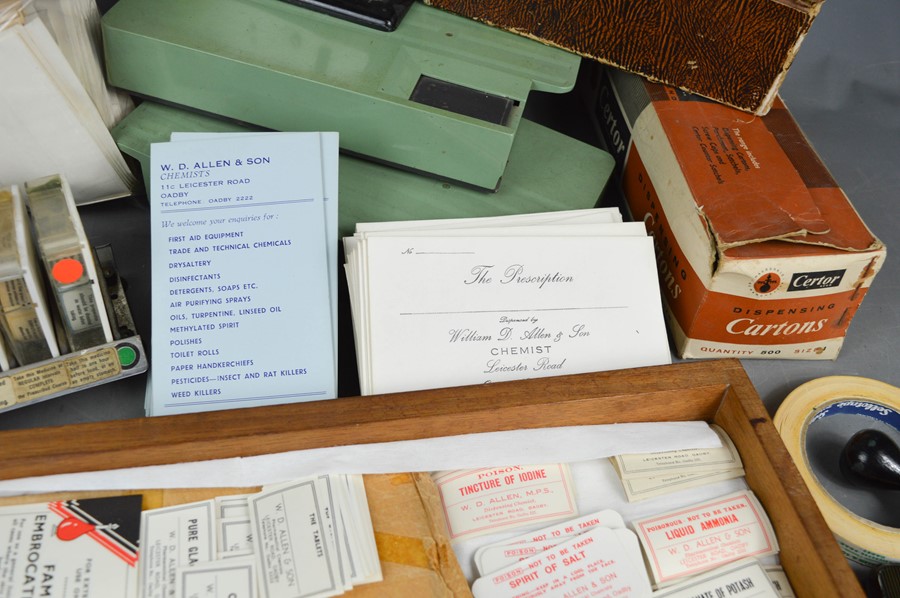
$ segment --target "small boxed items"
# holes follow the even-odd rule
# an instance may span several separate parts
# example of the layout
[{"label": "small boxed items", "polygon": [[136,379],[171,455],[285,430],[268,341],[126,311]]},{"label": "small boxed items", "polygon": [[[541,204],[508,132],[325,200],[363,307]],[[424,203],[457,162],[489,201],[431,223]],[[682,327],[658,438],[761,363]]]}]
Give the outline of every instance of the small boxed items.
[{"label": "small boxed items", "polygon": [[16,408],[147,371],[147,360],[125,298],[123,281],[119,278],[110,245],[92,247],[83,228],[72,190],[64,174],[55,174],[0,188],[0,412]]},{"label": "small boxed items", "polygon": [[721,357],[803,359],[836,359],[850,323],[886,256],[885,246],[870,231],[798,127],[785,105],[779,99],[767,116],[757,117],[609,68],[584,81],[594,123],[617,162],[622,192],[634,220],[643,221],[655,239],[658,270],[670,329],[678,355],[688,358]]}]

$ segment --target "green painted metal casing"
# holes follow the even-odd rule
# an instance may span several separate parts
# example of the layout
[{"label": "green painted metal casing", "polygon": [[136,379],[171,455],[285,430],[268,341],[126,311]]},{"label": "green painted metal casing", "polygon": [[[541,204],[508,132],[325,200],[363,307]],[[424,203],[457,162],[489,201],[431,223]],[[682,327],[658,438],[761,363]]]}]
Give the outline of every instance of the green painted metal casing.
[{"label": "green painted metal casing", "polygon": [[[594,208],[615,164],[613,158],[606,152],[530,121],[523,119],[511,153],[503,184],[496,193],[488,193],[343,155],[339,159],[339,233],[341,237],[352,235],[357,222],[368,222],[490,216]],[[151,102],[144,102],[111,131],[122,152],[141,163],[145,184],[149,188],[150,143],[168,141],[171,132],[238,132],[254,130],[234,123]]]},{"label": "green painted metal casing", "polygon": [[[108,83],[134,93],[278,131],[339,131],[342,150],[486,189],[496,189],[505,168],[530,90],[565,93],[574,86],[580,59],[573,54],[415,2],[395,32],[378,31],[276,0],[119,0],[101,19]],[[422,75],[514,101],[510,113],[502,125],[409,100]]]}]

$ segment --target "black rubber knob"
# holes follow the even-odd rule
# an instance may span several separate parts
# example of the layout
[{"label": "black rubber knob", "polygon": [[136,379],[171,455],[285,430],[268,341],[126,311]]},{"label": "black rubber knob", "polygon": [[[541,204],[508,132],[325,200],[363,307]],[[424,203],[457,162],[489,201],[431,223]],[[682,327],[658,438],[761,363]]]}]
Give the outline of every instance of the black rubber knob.
[{"label": "black rubber knob", "polygon": [[870,429],[858,431],[849,439],[840,456],[840,468],[845,477],[854,484],[873,488],[895,490],[900,489],[900,448],[891,438],[881,431]]}]

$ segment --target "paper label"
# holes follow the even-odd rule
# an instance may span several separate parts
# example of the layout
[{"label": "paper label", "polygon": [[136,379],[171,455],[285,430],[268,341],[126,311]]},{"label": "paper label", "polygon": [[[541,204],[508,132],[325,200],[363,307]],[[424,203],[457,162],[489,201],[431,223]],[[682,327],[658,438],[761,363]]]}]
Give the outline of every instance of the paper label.
[{"label": "paper label", "polygon": [[345,491],[346,516],[344,520],[350,523],[344,529],[351,529],[350,539],[355,549],[351,555],[351,560],[356,566],[357,571],[354,575],[354,582],[359,578],[359,583],[369,583],[382,580],[382,573],[375,538],[375,534],[363,478],[360,474],[343,476]]},{"label": "paper label", "polygon": [[651,588],[643,567],[637,540],[631,530],[596,527],[545,552],[476,580],[472,588],[475,598],[518,598],[544,596],[550,597],[579,596],[594,596],[598,597],[627,596],[633,597],[650,596]]},{"label": "paper label", "polygon": [[302,598],[334,595],[343,592],[333,548],[330,544],[323,498],[319,493],[315,479],[305,479],[250,497],[250,507],[254,541],[263,593],[267,598]]},{"label": "paper label", "polygon": [[57,291],[60,303],[62,316],[72,332],[77,333],[101,327],[102,322],[94,294],[92,283],[72,287],[60,288]]},{"label": "paper label", "polygon": [[742,463],[739,454],[727,434],[720,427],[712,425],[711,429],[719,436],[723,446],[718,448],[698,449],[688,449],[653,453],[618,455],[613,457],[615,466],[620,476],[624,479],[635,477],[653,476],[674,471],[680,473],[689,472],[719,472],[732,468],[742,468]]},{"label": "paper label", "polygon": [[621,515],[613,510],[604,510],[527,533],[500,542],[480,547],[474,554],[475,564],[482,576],[544,551],[574,536],[599,526],[617,529],[625,527]]},{"label": "paper label", "polygon": [[336,573],[346,591],[352,588],[350,567],[349,563],[350,559],[342,522],[341,518],[338,493],[337,487],[340,483],[333,483],[330,475],[319,475],[317,479],[317,490],[323,504],[322,509],[325,519],[325,523],[328,534],[328,539],[334,559]]},{"label": "paper label", "polygon": [[14,278],[0,282],[0,308],[7,311],[19,308],[32,302],[30,294],[23,278]]},{"label": "paper label", "polygon": [[530,532],[512,538],[505,542],[509,544],[524,542],[539,542],[551,540],[555,538],[564,538],[579,534],[597,526],[612,528],[625,528],[624,521],[621,515],[617,512],[609,509],[605,509]]},{"label": "paper label", "polygon": [[70,385],[64,362],[60,361],[46,364],[17,373],[12,375],[14,389],[20,403],[26,402],[42,398],[69,388]]},{"label": "paper label", "polygon": [[5,320],[5,329],[9,336],[9,341],[14,347],[16,343],[24,343],[38,341],[46,342],[37,312],[33,305],[25,305],[4,312],[3,317]]},{"label": "paper label", "polygon": [[231,495],[215,497],[217,518],[221,519],[232,518],[249,518],[249,508],[248,504],[249,496],[245,494],[239,495]]},{"label": "paper label", "polygon": [[10,407],[16,404],[17,400],[13,387],[12,381],[10,377],[0,378],[0,408]]},{"label": "paper label", "polygon": [[218,553],[244,552],[253,549],[252,525],[249,516],[220,519],[218,521]]},{"label": "paper label", "polygon": [[571,538],[573,536],[567,536],[561,538],[539,542],[526,542],[514,544],[491,545],[478,550],[475,555],[475,563],[480,575],[484,576],[510,566],[520,561],[525,560],[546,551]]},{"label": "paper label", "polygon": [[107,347],[97,350],[92,350],[80,355],[67,356],[57,361],[22,371],[13,373],[7,378],[11,383],[8,387],[12,391],[13,399],[12,404],[23,403],[43,398],[65,390],[91,384],[120,374],[122,370],[115,347]]},{"label": "paper label", "polygon": [[753,559],[748,559],[735,564],[717,568],[705,574],[699,575],[665,590],[654,593],[654,598],[723,598],[727,597],[744,598],[781,598],[779,594],[759,562]]},{"label": "paper label", "polygon": [[664,584],[688,575],[693,575],[720,565],[747,557],[774,554],[778,549],[777,540],[764,511],[751,491],[747,490],[725,496],[702,504],[636,521],[633,524],[642,543],[656,583]]},{"label": "paper label", "polygon": [[736,478],[744,475],[744,469],[738,469],[720,472],[691,472],[679,473],[675,472],[665,475],[629,478],[622,481],[627,500],[631,502],[639,500],[643,500],[693,487]]},{"label": "paper label", "polygon": [[174,598],[256,598],[257,594],[256,588],[257,584],[254,559],[250,557],[242,557],[221,561],[198,564],[190,568],[182,568],[178,570],[178,591]]},{"label": "paper label", "polygon": [[618,455],[612,458],[612,464],[621,478],[627,501],[642,500],[685,489],[743,476],[744,472],[738,451],[726,433],[719,426],[709,426],[718,436],[723,446],[717,448],[680,450],[642,454],[628,454]]},{"label": "paper label", "polygon": [[122,369],[116,349],[111,346],[94,351],[90,351],[82,355],[65,359],[65,364],[67,368],[72,388],[93,383],[120,374]]},{"label": "paper label", "polygon": [[141,496],[125,496],[0,507],[0,598],[35,598],[39,597],[84,598],[134,598],[138,593],[138,537],[141,503]]},{"label": "paper label", "polygon": [[144,511],[141,520],[140,565],[140,580],[143,598],[170,598],[177,589],[177,572],[179,568],[213,560],[215,555],[216,542],[214,524],[214,500],[200,502]]},{"label": "paper label", "polygon": [[480,535],[528,525],[571,517],[577,513],[573,486],[568,465],[564,464],[530,466],[515,466],[498,469],[461,470],[436,474],[434,478],[440,491],[451,540]]}]

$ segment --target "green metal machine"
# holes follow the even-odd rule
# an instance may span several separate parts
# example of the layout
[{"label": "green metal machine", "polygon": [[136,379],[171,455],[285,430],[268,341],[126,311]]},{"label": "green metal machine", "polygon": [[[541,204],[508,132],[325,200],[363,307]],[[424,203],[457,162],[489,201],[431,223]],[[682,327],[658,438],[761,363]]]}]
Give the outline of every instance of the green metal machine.
[{"label": "green metal machine", "polygon": [[580,59],[573,54],[415,2],[394,31],[380,31],[277,0],[118,0],[101,21],[109,83],[136,94],[277,131],[339,131],[343,151],[492,191],[499,186],[516,139],[522,128],[522,114],[531,90],[565,93],[574,86]]},{"label": "green metal machine", "polygon": [[[594,207],[613,169],[614,161],[608,153],[523,118],[512,150],[502,186],[497,192],[489,195],[466,186],[437,180],[341,154],[339,165],[339,235],[352,236],[356,222],[365,222],[491,216],[589,208]],[[149,189],[150,143],[168,141],[172,132],[241,132],[255,129],[189,111],[145,101],[113,129],[112,133],[121,151],[139,162]]]}]

